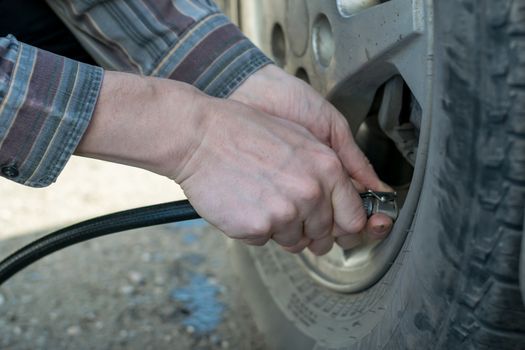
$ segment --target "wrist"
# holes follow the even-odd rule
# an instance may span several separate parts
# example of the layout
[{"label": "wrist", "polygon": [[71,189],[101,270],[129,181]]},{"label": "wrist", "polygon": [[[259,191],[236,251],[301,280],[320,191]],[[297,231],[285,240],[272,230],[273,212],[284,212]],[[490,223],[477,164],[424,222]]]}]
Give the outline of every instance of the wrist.
[{"label": "wrist", "polygon": [[[308,97],[309,92],[311,88],[301,80],[290,75],[273,63],[262,68],[247,79],[230,97],[230,99],[243,103],[272,115],[298,122],[297,116],[302,108],[303,100]],[[275,87],[279,87],[278,91]]]},{"label": "wrist", "polygon": [[248,78],[230,95],[229,99],[235,100],[239,102],[251,105],[265,104],[264,103],[268,96],[267,95],[272,93],[271,87],[278,86],[276,85],[282,78],[282,74],[287,74],[274,64],[270,64],[260,69]]},{"label": "wrist", "polygon": [[204,129],[206,102],[209,98],[191,86],[183,83],[157,78],[148,78],[122,73],[107,72],[102,87],[92,120],[77,149],[76,154],[142,168],[174,179],[193,150],[197,145]]},{"label": "wrist", "polygon": [[165,120],[160,127],[164,128],[163,133],[165,136],[161,139],[167,140],[160,145],[162,152],[158,152],[155,159],[154,172],[166,176],[178,183],[182,182],[183,174],[183,170],[203,141],[212,121],[213,114],[217,99],[206,95],[197,89],[190,85],[177,82],[169,81],[170,85],[172,83],[180,85],[175,89],[164,90],[162,100],[167,102],[169,112]]}]

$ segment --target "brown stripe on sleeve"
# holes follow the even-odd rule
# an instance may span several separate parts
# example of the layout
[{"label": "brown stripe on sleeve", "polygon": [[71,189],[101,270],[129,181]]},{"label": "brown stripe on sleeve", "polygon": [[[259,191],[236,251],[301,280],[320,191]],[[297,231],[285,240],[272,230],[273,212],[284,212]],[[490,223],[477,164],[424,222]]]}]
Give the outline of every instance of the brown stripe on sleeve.
[{"label": "brown stripe on sleeve", "polygon": [[170,1],[149,0],[151,1],[143,1],[144,5],[148,8],[158,21],[178,34],[182,34],[196,22],[193,18],[185,15],[181,13],[174,4]]},{"label": "brown stripe on sleeve", "polygon": [[236,26],[232,24],[228,24],[208,34],[176,68],[170,75],[171,80],[172,79],[192,84],[211,64],[214,60],[232,46],[244,39],[244,37]]},{"label": "brown stripe on sleeve", "polygon": [[0,164],[9,162],[21,165],[27,157],[47,118],[52,105],[59,84],[64,63],[63,59],[56,55],[43,51],[39,50],[37,54],[33,72],[30,79],[27,95],[2,145]]}]

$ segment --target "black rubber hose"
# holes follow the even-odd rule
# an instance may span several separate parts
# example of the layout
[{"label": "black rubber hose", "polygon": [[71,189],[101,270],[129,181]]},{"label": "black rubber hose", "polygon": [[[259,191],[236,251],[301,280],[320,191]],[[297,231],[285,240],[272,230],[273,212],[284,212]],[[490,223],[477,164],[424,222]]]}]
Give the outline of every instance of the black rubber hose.
[{"label": "black rubber hose", "polygon": [[0,262],[0,286],[17,273],[38,260],[55,252],[62,249],[84,241],[122,231],[168,223],[201,218],[188,201],[184,200],[133,209],[115,213],[92,219],[67,227],[45,236],[27,245]]}]

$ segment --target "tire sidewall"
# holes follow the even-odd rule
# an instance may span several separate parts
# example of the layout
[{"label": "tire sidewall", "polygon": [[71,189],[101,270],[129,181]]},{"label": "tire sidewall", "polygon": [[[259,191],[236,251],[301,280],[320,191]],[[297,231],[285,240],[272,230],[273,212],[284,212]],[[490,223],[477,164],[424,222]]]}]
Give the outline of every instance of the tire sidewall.
[{"label": "tire sidewall", "polygon": [[[264,248],[249,248],[236,244],[233,249],[236,263],[258,324],[267,337],[269,347],[273,349],[374,349],[378,348],[397,349],[426,349],[435,347],[450,316],[449,306],[454,298],[458,284],[458,270],[451,257],[447,256],[446,239],[451,230],[457,231],[464,227],[470,216],[470,209],[460,203],[466,203],[473,197],[464,184],[472,170],[469,163],[451,156],[451,149],[463,144],[456,140],[457,131],[443,103],[450,79],[444,47],[453,28],[454,17],[448,15],[456,6],[452,0],[444,0],[436,4],[434,20],[435,29],[433,76],[437,77],[429,88],[429,93],[433,96],[431,107],[427,112],[426,118],[431,118],[431,131],[426,169],[418,207],[405,243],[390,269],[376,285],[361,293],[346,295],[330,291],[316,284],[301,267],[296,257],[282,251],[277,246],[271,245]],[[470,148],[459,151],[462,157],[472,156]],[[462,179],[451,179],[446,177],[453,174],[466,174]],[[449,254],[461,254],[456,249]],[[471,123],[465,120],[467,126]]]}]

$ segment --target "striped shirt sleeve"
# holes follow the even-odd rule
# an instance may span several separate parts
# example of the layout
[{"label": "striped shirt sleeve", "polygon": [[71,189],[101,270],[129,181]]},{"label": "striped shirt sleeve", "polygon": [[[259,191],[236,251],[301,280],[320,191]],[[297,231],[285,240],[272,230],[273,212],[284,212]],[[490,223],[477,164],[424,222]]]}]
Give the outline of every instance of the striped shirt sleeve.
[{"label": "striped shirt sleeve", "polygon": [[28,186],[41,187],[48,185],[56,179],[78,144],[88,124],[94,109],[104,72],[101,68],[79,63],[19,42],[12,36],[0,38],[0,175],[9,179]]},{"label": "striped shirt sleeve", "polygon": [[[228,20],[211,0],[47,0],[49,4],[97,62],[104,68],[172,79],[190,83],[213,97],[227,97],[250,75],[271,61],[244,36],[237,27]],[[94,109],[103,76],[102,68],[79,63],[21,43],[12,36],[0,39],[0,175],[28,186],[42,187],[54,182],[75,149],[87,127]]]},{"label": "striped shirt sleeve", "polygon": [[222,14],[216,4],[208,0],[47,0],[49,4],[99,64],[108,69],[173,79],[191,84],[208,94],[217,97],[228,97],[248,76],[271,61],[258,49],[254,46],[226,16]]}]

